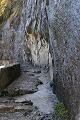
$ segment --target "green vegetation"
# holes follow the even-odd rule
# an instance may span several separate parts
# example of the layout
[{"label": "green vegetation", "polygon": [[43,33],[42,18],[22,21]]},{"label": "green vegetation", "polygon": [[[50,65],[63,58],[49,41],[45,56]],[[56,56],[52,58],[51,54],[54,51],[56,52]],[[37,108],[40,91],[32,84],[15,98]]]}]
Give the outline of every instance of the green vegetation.
[{"label": "green vegetation", "polygon": [[3,15],[4,12],[8,2],[8,0],[0,0],[0,16]]},{"label": "green vegetation", "polygon": [[11,1],[9,0],[0,0],[0,24],[1,26],[3,22],[4,23],[9,17],[11,13]]},{"label": "green vegetation", "polygon": [[10,21],[12,25],[13,21],[14,21],[14,23],[17,21],[14,20],[12,19],[15,19],[15,16],[18,20],[16,20],[19,21],[19,18],[18,15],[19,17],[22,9],[22,2],[24,1],[20,0],[0,0],[0,25],[2,25],[8,18]]},{"label": "green vegetation", "polygon": [[61,118],[65,120],[70,120],[69,116],[68,111],[65,107],[63,103],[58,102],[55,106],[55,114],[56,116]]}]

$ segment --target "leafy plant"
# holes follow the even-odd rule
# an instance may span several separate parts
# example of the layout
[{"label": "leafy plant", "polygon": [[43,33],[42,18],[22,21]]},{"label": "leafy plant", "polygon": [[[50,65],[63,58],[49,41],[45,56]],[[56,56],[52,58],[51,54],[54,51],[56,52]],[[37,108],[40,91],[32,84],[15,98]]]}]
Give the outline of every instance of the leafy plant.
[{"label": "leafy plant", "polygon": [[63,103],[58,102],[55,106],[55,115],[58,117],[66,119],[64,120],[69,120],[68,110],[66,109]]}]

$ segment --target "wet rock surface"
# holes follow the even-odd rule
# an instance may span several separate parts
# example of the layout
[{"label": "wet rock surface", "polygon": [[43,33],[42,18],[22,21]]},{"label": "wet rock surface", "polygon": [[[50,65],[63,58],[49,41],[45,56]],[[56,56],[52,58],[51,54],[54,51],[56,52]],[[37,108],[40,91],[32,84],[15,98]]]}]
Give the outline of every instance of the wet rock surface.
[{"label": "wet rock surface", "polygon": [[[32,67],[29,67],[28,72],[23,72],[19,79],[18,79],[11,84],[5,89],[9,92],[9,96],[0,97],[0,120],[61,120],[57,118],[56,117],[53,113],[54,111],[54,106],[58,100],[57,100],[56,96],[52,93],[52,91],[50,87],[50,82],[49,73],[41,68],[34,67],[30,66]],[[15,88],[18,87],[18,89],[22,89],[22,90],[25,95],[21,95],[21,93],[20,93],[15,96],[14,95],[14,90],[16,94]],[[23,91],[27,91],[31,90],[35,92],[32,93],[27,93]],[[25,84],[22,84],[22,82],[24,83],[25,81]],[[36,93],[34,90],[36,89]],[[10,95],[11,93],[11,97]],[[38,72],[39,71],[41,72]]]}]

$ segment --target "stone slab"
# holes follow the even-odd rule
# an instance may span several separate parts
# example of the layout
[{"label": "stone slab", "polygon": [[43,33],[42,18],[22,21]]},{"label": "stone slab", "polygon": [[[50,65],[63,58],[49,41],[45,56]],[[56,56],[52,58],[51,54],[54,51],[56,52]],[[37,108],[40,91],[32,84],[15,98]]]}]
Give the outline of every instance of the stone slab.
[{"label": "stone slab", "polygon": [[17,78],[20,76],[20,64],[18,63],[13,63],[15,64],[11,64],[7,66],[5,66],[0,68],[0,89],[4,88],[11,83]]}]

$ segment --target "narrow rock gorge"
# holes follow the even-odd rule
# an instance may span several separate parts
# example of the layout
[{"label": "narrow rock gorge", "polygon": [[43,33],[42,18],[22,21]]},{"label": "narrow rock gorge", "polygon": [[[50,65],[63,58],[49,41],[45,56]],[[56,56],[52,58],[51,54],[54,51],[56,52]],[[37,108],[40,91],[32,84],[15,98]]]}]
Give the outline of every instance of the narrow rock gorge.
[{"label": "narrow rock gorge", "polygon": [[[53,91],[58,97],[60,101],[64,103],[67,108],[68,108],[73,120],[79,120],[80,118],[80,92],[79,94],[80,88],[80,39],[80,34],[79,36],[80,28],[80,1],[78,0],[45,0],[1,0],[0,3],[0,60],[12,60],[12,61],[20,63],[22,75],[23,77],[24,72],[27,72],[31,63],[34,67],[38,67],[41,70],[37,72],[44,71],[40,73],[41,77],[45,70],[49,71],[49,78],[52,82],[53,79]],[[25,99],[32,100],[34,104],[37,104],[36,101],[34,103],[33,95],[29,96],[24,95],[24,97],[18,98],[14,101],[19,102],[25,101],[23,100]],[[12,92],[14,91],[16,86],[16,92],[20,92],[22,95],[24,92],[21,88],[21,91],[17,89],[19,86],[18,87],[14,81],[7,89],[8,90],[14,86]],[[36,94],[37,88],[34,87],[33,87],[30,82],[30,85],[33,89],[34,96],[37,97],[37,94],[43,95],[40,87],[40,91]],[[30,88],[20,84],[25,90],[25,94],[27,94],[26,91],[31,93],[31,90],[27,91],[26,88],[30,89]],[[41,80],[43,83],[42,90],[45,91],[47,90],[43,88],[46,88],[44,84],[50,81],[43,82],[41,78]],[[55,96],[55,97],[53,97],[54,101],[57,99],[56,96],[54,94],[51,96]],[[31,72],[32,67],[29,72],[32,76],[35,76]],[[46,116],[44,119],[42,118],[39,120],[47,120]],[[35,87],[36,86],[40,85],[37,83],[35,83]],[[24,80],[21,76],[20,81]],[[33,118],[28,118],[29,120],[33,120]],[[50,120],[52,120],[51,115],[49,119]],[[26,79],[28,75],[25,74]],[[34,120],[38,120],[35,117]],[[28,83],[24,82],[22,82],[26,84]],[[39,82],[40,84],[40,81],[36,81]],[[53,119],[56,120],[56,118]],[[41,69],[43,68],[44,70]]]}]

